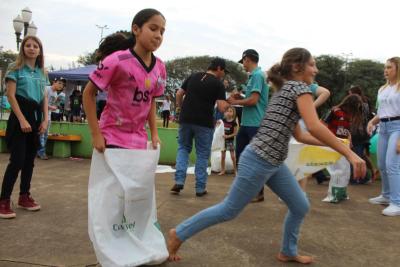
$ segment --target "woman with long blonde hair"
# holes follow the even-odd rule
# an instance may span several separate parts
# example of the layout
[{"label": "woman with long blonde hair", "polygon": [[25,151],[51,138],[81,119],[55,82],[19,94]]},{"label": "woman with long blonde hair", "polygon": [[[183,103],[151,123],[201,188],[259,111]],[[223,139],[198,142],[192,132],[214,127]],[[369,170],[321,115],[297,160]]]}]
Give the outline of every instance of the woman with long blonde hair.
[{"label": "woman with long blonde hair", "polygon": [[16,61],[10,66],[5,78],[7,95],[12,111],[7,123],[6,138],[7,146],[10,152],[10,160],[5,172],[1,190],[0,203],[0,218],[16,218],[15,212],[11,209],[10,200],[14,185],[21,171],[21,176],[20,193],[18,201],[18,207],[31,211],[36,211],[41,208],[30,195],[30,188],[34,165],[34,161],[39,144],[39,134],[44,132],[47,128],[48,121],[47,98],[45,91],[45,86],[48,85],[48,79],[44,69],[44,64],[43,47],[40,39],[34,36],[27,36],[22,41],[20,51]]},{"label": "woman with long blonde hair", "polygon": [[375,204],[390,205],[382,211],[382,214],[388,216],[400,216],[400,57],[393,57],[388,59],[385,65],[384,74],[387,81],[385,85],[380,88],[378,92],[378,111],[376,116],[370,120],[367,127],[367,131],[371,134],[375,126],[379,123],[378,160],[378,165],[382,179],[382,193],[377,197],[369,199],[370,203]]}]

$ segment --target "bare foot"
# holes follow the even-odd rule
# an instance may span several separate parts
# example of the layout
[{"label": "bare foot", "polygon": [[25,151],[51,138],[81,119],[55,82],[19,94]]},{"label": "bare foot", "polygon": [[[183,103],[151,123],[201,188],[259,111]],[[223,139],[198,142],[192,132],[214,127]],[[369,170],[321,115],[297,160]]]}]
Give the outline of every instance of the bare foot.
[{"label": "bare foot", "polygon": [[378,178],[380,174],[378,169],[376,169],[372,171],[372,176],[371,179],[373,183],[377,178]]},{"label": "bare foot", "polygon": [[285,255],[280,252],[277,256],[277,259],[282,262],[297,262],[303,264],[310,264],[314,262],[314,258],[311,256],[303,256],[299,255],[291,257]]},{"label": "bare foot", "polygon": [[222,172],[218,173],[219,176],[225,175],[225,171],[220,171]]},{"label": "bare foot", "polygon": [[182,241],[177,237],[175,229],[170,229],[168,235],[168,243],[167,241],[169,255],[168,260],[171,261],[177,261],[181,260],[181,257],[177,255],[177,252],[182,243]]}]

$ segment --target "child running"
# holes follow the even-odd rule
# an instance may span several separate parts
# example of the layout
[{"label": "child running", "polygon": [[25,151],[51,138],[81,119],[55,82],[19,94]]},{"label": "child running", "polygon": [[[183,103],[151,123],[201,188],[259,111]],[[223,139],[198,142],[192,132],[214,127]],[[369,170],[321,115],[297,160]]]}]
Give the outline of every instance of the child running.
[{"label": "child running", "polygon": [[[98,57],[101,61],[97,69],[89,76],[90,80],[84,91],[83,101],[93,140],[93,147],[101,153],[107,148],[146,149],[147,145],[147,134],[145,128],[146,121],[148,121],[151,134],[152,145],[155,149],[159,140],[156,124],[156,106],[155,97],[163,95],[166,78],[166,71],[164,63],[153,55],[153,52],[159,48],[162,42],[165,29],[165,18],[159,11],[152,9],[144,9],[135,16],[132,23],[132,37],[127,39],[118,34],[107,37],[102,43],[97,51]],[[100,123],[98,123],[96,113],[96,94],[98,90],[108,91],[107,103],[101,116]]]},{"label": "child running", "polygon": [[[308,50],[301,48],[293,48],[285,53],[280,64],[274,65],[269,71],[268,79],[280,89],[272,98],[258,132],[243,152],[238,167],[238,172],[227,196],[221,203],[206,209],[179,224],[176,228],[169,231],[168,247],[169,251],[169,260],[176,261],[182,259],[177,254],[179,248],[182,243],[197,233],[211,226],[222,222],[231,220],[237,216],[265,184],[285,202],[289,209],[284,224],[283,238],[281,250],[277,256],[278,260],[284,262],[294,261],[305,264],[313,262],[313,257],[299,255],[297,245],[300,228],[304,218],[309,209],[309,202],[292,174],[283,162],[287,156],[289,139],[292,134],[300,142],[315,145],[327,145],[345,156],[353,164],[355,177],[364,176],[366,171],[365,162],[343,144],[319,121],[308,85],[312,83],[318,71],[313,58]],[[299,117],[303,118],[310,134],[303,132],[298,124]]]},{"label": "child running", "polygon": [[236,159],[235,154],[234,139],[237,134],[238,130],[238,127],[236,121],[236,111],[234,107],[230,105],[224,113],[223,123],[224,125],[224,132],[225,146],[224,150],[221,151],[221,172],[217,175],[224,175],[225,173],[225,165],[226,151],[228,150],[230,153],[233,165],[235,176],[236,174]]}]

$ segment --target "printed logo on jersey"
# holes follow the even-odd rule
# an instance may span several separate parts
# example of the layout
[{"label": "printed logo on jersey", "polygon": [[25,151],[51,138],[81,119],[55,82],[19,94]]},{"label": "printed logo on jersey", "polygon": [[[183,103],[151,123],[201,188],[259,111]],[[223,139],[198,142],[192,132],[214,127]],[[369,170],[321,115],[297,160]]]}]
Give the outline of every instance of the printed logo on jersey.
[{"label": "printed logo on jersey", "polygon": [[149,102],[150,99],[149,94],[150,96],[150,91],[148,90],[140,90],[139,86],[138,88],[137,86],[134,90],[133,88],[133,100],[132,105],[140,105],[141,102]]},{"label": "printed logo on jersey", "polygon": [[101,78],[102,80],[103,76],[100,71],[107,70],[110,68],[106,66],[100,62],[97,67],[97,69],[93,72],[95,76],[96,75],[100,80]]},{"label": "printed logo on jersey", "polygon": [[145,89],[148,90],[151,88],[151,79],[147,77],[145,80]]},{"label": "printed logo on jersey", "polygon": [[97,67],[98,70],[107,70],[110,68],[106,66],[101,62],[100,62]]},{"label": "printed logo on jersey", "polygon": [[128,76],[128,81],[133,82],[137,81],[136,80],[134,76],[134,75],[129,72],[128,74],[129,78]]}]

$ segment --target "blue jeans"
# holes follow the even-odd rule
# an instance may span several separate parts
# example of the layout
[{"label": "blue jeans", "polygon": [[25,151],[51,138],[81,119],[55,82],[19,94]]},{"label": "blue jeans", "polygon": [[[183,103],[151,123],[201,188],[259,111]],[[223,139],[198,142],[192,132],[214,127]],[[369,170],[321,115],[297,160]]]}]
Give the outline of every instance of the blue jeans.
[{"label": "blue jeans", "polygon": [[240,157],[240,156],[243,151],[248,144],[250,143],[251,139],[255,136],[257,132],[259,127],[247,126],[240,126],[239,131],[236,137],[236,157],[238,162]]},{"label": "blue jeans", "polygon": [[182,123],[179,128],[178,135],[178,148],[176,162],[175,182],[179,185],[184,185],[186,179],[186,175],[189,159],[189,155],[192,149],[193,139],[195,140],[196,156],[195,170],[196,184],[196,192],[201,193],[205,191],[208,176],[207,172],[208,162],[211,152],[211,148],[214,130],[215,129],[191,124]]},{"label": "blue jeans", "polygon": [[48,126],[46,130],[43,134],[41,134],[39,139],[40,143],[40,147],[37,152],[37,155],[42,156],[46,155],[46,145],[48,137],[48,132],[50,128],[51,122],[51,120],[48,121]]},{"label": "blue jeans", "polygon": [[304,193],[299,186],[295,178],[285,164],[275,166],[258,156],[249,145],[243,152],[238,167],[238,172],[227,196],[222,202],[206,209],[198,213],[180,224],[176,228],[176,232],[179,239],[184,241],[206,228],[219,223],[231,220],[237,216],[244,208],[257,194],[265,184],[283,200],[287,205],[289,209],[284,222],[283,237],[281,252],[288,256],[293,256],[297,255],[297,245],[299,230],[305,216],[309,209],[309,203]]},{"label": "blue jeans", "polygon": [[390,200],[390,202],[396,205],[400,206],[400,155],[396,151],[396,145],[400,137],[400,120],[395,120],[397,121],[380,122],[379,127],[378,152],[378,165],[382,179],[382,195]]}]

